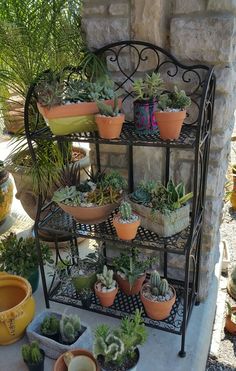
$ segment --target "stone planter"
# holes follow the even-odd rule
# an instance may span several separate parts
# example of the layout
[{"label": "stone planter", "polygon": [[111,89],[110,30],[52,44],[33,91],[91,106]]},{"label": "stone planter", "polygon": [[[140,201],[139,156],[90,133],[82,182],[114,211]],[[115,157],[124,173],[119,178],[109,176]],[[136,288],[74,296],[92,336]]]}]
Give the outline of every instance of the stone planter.
[{"label": "stone planter", "polygon": [[132,201],[130,201],[133,210],[137,212],[141,219],[141,226],[147,229],[156,233],[161,237],[169,237],[175,234],[180,232],[189,226],[190,205],[188,204],[168,214],[163,214],[158,211],[153,214],[151,208],[145,206],[140,204],[135,203]]},{"label": "stone planter", "polygon": [[74,343],[70,345],[62,344],[52,339],[46,337],[41,334],[40,330],[40,326],[43,321],[45,317],[51,314],[55,315],[59,320],[62,316],[62,314],[55,312],[45,310],[35,317],[31,324],[27,328],[27,334],[29,341],[37,340],[41,349],[44,350],[46,356],[53,359],[57,359],[62,353],[78,348],[92,350],[92,336],[91,331],[88,325],[84,323],[80,323],[85,330],[80,336]]}]

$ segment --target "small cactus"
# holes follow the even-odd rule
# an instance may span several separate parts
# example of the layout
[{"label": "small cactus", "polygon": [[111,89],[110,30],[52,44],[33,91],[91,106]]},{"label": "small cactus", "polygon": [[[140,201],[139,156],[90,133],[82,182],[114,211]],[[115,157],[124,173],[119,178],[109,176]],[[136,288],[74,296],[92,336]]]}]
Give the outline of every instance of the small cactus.
[{"label": "small cactus", "polygon": [[107,266],[105,264],[103,268],[103,273],[99,274],[97,274],[97,279],[108,289],[110,289],[115,288],[116,282],[113,278],[113,270],[108,270]]},{"label": "small cactus", "polygon": [[169,289],[169,285],[167,280],[166,279],[162,279],[159,285],[159,287],[160,295],[164,296],[168,293]]},{"label": "small cactus", "polygon": [[64,317],[63,315],[60,321],[60,331],[62,338],[63,341],[68,343],[72,343],[77,339],[79,331],[81,330],[81,325],[79,316],[75,315],[65,315]]},{"label": "small cactus", "polygon": [[152,295],[158,296],[159,295],[165,296],[169,291],[169,285],[167,280],[165,279],[161,279],[161,278],[158,272],[156,270],[152,272],[150,278],[150,283],[151,291]]},{"label": "small cactus", "polygon": [[32,343],[28,345],[24,344],[22,347],[22,356],[24,361],[29,364],[39,364],[43,359],[42,353],[41,352],[37,341],[33,341]]},{"label": "small cactus", "polygon": [[42,334],[47,336],[48,335],[53,335],[58,333],[59,331],[59,320],[55,315],[51,315],[44,318],[43,322],[41,323],[40,330]]},{"label": "small cactus", "polygon": [[130,220],[132,215],[132,209],[130,203],[123,201],[120,206],[119,210],[122,218],[124,220]]}]

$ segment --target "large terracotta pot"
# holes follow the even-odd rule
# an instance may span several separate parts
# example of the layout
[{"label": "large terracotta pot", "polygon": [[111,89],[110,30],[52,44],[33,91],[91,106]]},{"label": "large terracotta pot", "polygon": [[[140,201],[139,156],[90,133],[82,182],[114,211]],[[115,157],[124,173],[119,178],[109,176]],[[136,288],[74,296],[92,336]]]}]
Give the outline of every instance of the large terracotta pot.
[{"label": "large terracotta pot", "polygon": [[5,345],[10,344],[15,342],[23,336],[26,328],[33,318],[35,311],[35,304],[34,300],[32,296],[32,291],[31,286],[27,280],[19,276],[13,275],[8,274],[4,272],[0,272],[0,345]]},{"label": "large terracotta pot", "polygon": [[[100,368],[97,362],[92,353],[83,349],[76,349],[69,351],[75,356],[80,356],[80,355],[89,357],[94,363],[96,366],[96,371],[100,371]],[[65,353],[58,358],[54,366],[54,367],[53,371],[68,371],[68,367],[66,365],[64,361],[64,357]]]},{"label": "large terracotta pot", "polygon": [[113,218],[113,224],[116,230],[116,232],[118,236],[121,240],[130,240],[134,239],[137,233],[138,228],[140,225],[140,219],[137,220],[131,223],[123,223],[119,222],[119,215]]},{"label": "large terracotta pot", "polygon": [[176,112],[155,112],[155,115],[159,129],[160,133],[160,137],[164,140],[175,140],[179,138],[181,130],[184,120],[186,116],[186,110],[182,111]]},{"label": "large terracotta pot", "polygon": [[125,115],[121,114],[115,117],[106,116],[98,114],[95,116],[95,120],[98,128],[99,135],[101,138],[108,139],[112,139],[119,138],[121,133],[123,124],[125,119]]},{"label": "large terracotta pot", "polygon": [[[233,335],[236,335],[236,323],[235,323],[231,320],[231,316],[229,315],[226,316],[225,325],[225,329],[230,333]],[[232,306],[232,313],[236,313],[236,306]]]},{"label": "large terracotta pot", "polygon": [[130,286],[129,281],[125,279],[123,279],[118,273],[117,275],[116,273],[115,278],[118,283],[119,287],[123,293],[124,291],[124,293],[129,296],[131,295],[135,295],[139,294],[140,291],[144,281],[145,281],[146,275],[147,274],[144,274],[137,279],[132,286]]},{"label": "large terracotta pot", "polygon": [[118,292],[118,288],[116,287],[113,291],[107,292],[103,292],[98,289],[98,286],[99,282],[97,282],[94,286],[94,288],[96,295],[98,298],[102,306],[107,307],[109,307],[113,305],[115,298]]},{"label": "large terracotta pot", "polygon": [[163,320],[167,318],[170,314],[173,305],[174,305],[176,298],[176,294],[175,289],[171,286],[170,286],[174,292],[174,296],[169,300],[164,302],[160,302],[148,300],[143,294],[143,288],[144,288],[150,285],[149,284],[145,284],[142,289],[141,292],[141,300],[143,304],[148,317],[155,320]]},{"label": "large terracotta pot", "polygon": [[100,223],[106,220],[115,208],[117,208],[118,204],[117,203],[109,204],[101,206],[88,207],[72,206],[61,203],[57,204],[67,213],[71,215],[78,221],[83,224],[95,224]]},{"label": "large terracotta pot", "polygon": [[10,213],[13,199],[13,183],[9,176],[9,174],[7,171],[3,170],[4,171],[0,171],[0,224],[3,223],[6,218]]}]

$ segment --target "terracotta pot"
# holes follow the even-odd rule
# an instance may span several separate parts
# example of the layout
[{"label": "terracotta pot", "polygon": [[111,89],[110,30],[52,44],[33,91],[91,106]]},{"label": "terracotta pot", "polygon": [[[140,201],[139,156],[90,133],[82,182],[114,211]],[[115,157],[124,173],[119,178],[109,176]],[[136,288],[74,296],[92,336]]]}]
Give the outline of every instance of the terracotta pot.
[{"label": "terracotta pot", "polygon": [[119,138],[125,118],[125,114],[121,114],[115,117],[110,117],[98,114],[95,117],[95,121],[97,125],[100,137],[106,139],[112,139]]},{"label": "terracotta pot", "polygon": [[[94,363],[96,367],[96,371],[100,371],[100,368],[97,362],[92,353],[86,350],[82,349],[76,349],[69,351],[75,356],[86,356],[90,358]],[[54,366],[53,371],[67,371],[68,369],[64,361],[64,357],[65,353],[58,358]]]},{"label": "terracotta pot", "polygon": [[148,300],[143,294],[142,292],[144,287],[150,286],[148,285],[150,284],[145,284],[142,289],[141,292],[141,300],[143,304],[148,317],[155,320],[163,320],[167,318],[170,314],[173,305],[174,305],[176,298],[176,294],[175,289],[171,286],[170,286],[174,292],[174,296],[169,300],[164,302],[160,302]]},{"label": "terracotta pot", "polygon": [[[235,323],[231,320],[231,316],[229,315],[226,316],[225,325],[225,329],[230,333],[233,335],[236,335],[236,323]],[[232,312],[235,313],[236,313],[236,306],[232,306]]]},{"label": "terracotta pot", "polygon": [[137,233],[138,228],[140,225],[140,218],[137,220],[131,223],[123,223],[119,222],[119,215],[117,215],[117,216],[113,218],[113,224],[116,230],[116,232],[118,236],[121,240],[130,240],[134,239]]},{"label": "terracotta pot", "polygon": [[181,130],[184,120],[186,116],[186,110],[182,111],[176,112],[155,112],[155,116],[157,121],[160,133],[160,137],[164,140],[175,140],[179,138]]},{"label": "terracotta pot", "polygon": [[19,276],[13,275],[8,274],[4,272],[0,272],[0,345],[5,345],[13,343],[20,339],[24,334],[26,328],[33,318],[35,311],[35,304],[34,300],[32,296],[32,291],[31,286],[27,280]]},{"label": "terracotta pot", "polygon": [[4,222],[7,217],[10,213],[13,199],[13,183],[9,176],[9,174],[7,171],[3,170],[4,171],[0,171],[0,224]]},{"label": "terracotta pot", "polygon": [[102,306],[107,307],[109,307],[113,305],[115,298],[118,292],[118,288],[116,287],[113,291],[107,292],[103,292],[98,289],[98,286],[99,282],[96,282],[96,284],[94,286],[95,293],[99,300]]},{"label": "terracotta pot", "polygon": [[118,205],[117,203],[109,204],[101,206],[89,207],[72,206],[61,203],[57,204],[67,213],[71,215],[78,221],[83,224],[95,224],[100,223],[106,220],[112,212]]},{"label": "terracotta pot", "polygon": [[140,291],[144,281],[145,281],[146,275],[147,274],[144,274],[137,279],[131,287],[128,280],[124,279],[118,274],[115,275],[116,282],[117,280],[118,285],[122,292],[129,296],[131,295],[135,295],[139,294]]},{"label": "terracotta pot", "polygon": [[230,198],[231,205],[234,211],[235,209],[236,211],[236,174],[233,174],[232,179],[233,177],[233,187],[232,192]]}]

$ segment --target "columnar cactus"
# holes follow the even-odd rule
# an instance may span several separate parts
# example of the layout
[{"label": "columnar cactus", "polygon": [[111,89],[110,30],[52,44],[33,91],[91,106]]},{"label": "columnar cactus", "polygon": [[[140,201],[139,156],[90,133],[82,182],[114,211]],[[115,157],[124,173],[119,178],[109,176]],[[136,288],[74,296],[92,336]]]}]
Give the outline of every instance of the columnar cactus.
[{"label": "columnar cactus", "polygon": [[74,342],[78,336],[79,331],[81,330],[81,326],[80,319],[77,315],[66,315],[62,317],[60,321],[60,331],[63,341],[70,343]]},{"label": "columnar cactus", "polygon": [[32,343],[28,345],[24,344],[22,347],[22,356],[24,361],[29,364],[38,364],[42,361],[43,357],[41,352],[37,341],[33,341]]},{"label": "columnar cactus", "polygon": [[113,281],[113,270],[108,270],[107,266],[105,264],[103,268],[103,273],[99,274],[97,274],[97,279],[108,289],[116,288],[115,287],[116,283],[114,279]]},{"label": "columnar cactus", "polygon": [[166,279],[162,279],[159,285],[159,289],[160,295],[164,296],[168,293],[169,289],[169,285],[167,280]]},{"label": "columnar cactus", "polygon": [[130,220],[131,218],[132,213],[132,209],[130,203],[123,201],[120,206],[119,210],[122,218],[124,220]]},{"label": "columnar cactus", "polygon": [[151,289],[152,294],[157,296],[159,293],[159,287],[161,280],[161,278],[158,272],[156,270],[152,272],[150,277],[150,281]]}]

